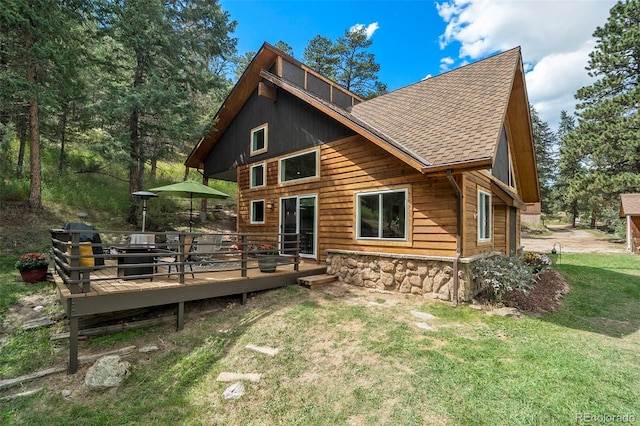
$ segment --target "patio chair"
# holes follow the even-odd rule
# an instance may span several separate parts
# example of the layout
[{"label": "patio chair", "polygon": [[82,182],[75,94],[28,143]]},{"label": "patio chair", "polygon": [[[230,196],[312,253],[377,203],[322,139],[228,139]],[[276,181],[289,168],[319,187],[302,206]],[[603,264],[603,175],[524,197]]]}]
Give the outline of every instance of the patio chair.
[{"label": "patio chair", "polygon": [[[172,266],[176,268],[176,273],[178,269],[179,254],[171,251],[172,250],[166,250],[165,255],[158,256],[155,260],[156,268],[156,273],[159,267],[167,267],[168,276],[172,275],[171,274],[171,270]],[[185,267],[188,266],[191,272],[192,278],[195,278],[192,265],[193,260],[193,237],[187,236],[184,241],[184,251],[187,255],[185,261]]]},{"label": "patio chair", "polygon": [[131,240],[130,242],[132,246],[142,246],[151,248],[155,248],[155,234],[131,234]]},{"label": "patio chair", "polygon": [[220,251],[223,235],[221,234],[205,234],[198,237],[195,247],[194,256],[196,260],[209,260],[213,259],[213,253]]}]

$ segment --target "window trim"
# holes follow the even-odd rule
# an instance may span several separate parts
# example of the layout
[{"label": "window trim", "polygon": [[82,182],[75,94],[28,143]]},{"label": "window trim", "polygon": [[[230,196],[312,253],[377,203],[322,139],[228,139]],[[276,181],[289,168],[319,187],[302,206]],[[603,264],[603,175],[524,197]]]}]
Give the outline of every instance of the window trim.
[{"label": "window trim", "polygon": [[[255,156],[267,152],[268,148],[268,123],[265,123],[251,129],[250,134],[250,156]],[[253,143],[254,139],[254,134],[259,131],[264,129],[264,147],[255,151]]]},{"label": "window trim", "polygon": [[[278,161],[278,180],[279,184],[286,184],[297,183],[302,182],[307,180],[318,179],[320,176],[320,157],[318,149],[313,149],[308,151],[300,152],[295,154],[280,158]],[[306,155],[313,153],[315,156],[315,175],[291,180],[283,180],[283,162],[289,159]]]},{"label": "window trim", "polygon": [[[266,162],[262,162],[264,163],[259,163],[255,164],[250,167],[249,186],[251,189],[256,188],[261,188],[266,186],[266,170],[267,172]],[[261,165],[263,169],[262,171],[263,181],[262,185],[254,185],[254,169],[260,167]]]},{"label": "window trim", "polygon": [[[265,199],[258,199],[254,200],[251,200],[250,205],[250,224],[265,224],[266,212],[266,204]],[[261,221],[255,221],[254,219],[254,215],[256,203],[260,203],[261,202],[262,204],[263,216],[263,220]]]},{"label": "window trim", "polygon": [[[409,189],[405,187],[406,188],[399,188],[376,191],[358,192],[355,194],[356,208],[356,227],[355,234],[356,240],[363,241],[374,241],[397,242],[409,242]],[[397,192],[403,192],[405,196],[404,200],[405,204],[404,213],[404,237],[400,238],[370,237],[364,237],[360,235],[361,224],[360,205],[360,197],[365,196],[376,195],[380,196],[389,193],[394,193]],[[381,210],[383,207],[382,203],[378,203]],[[380,236],[380,227],[378,231]]]},{"label": "window trim", "polygon": [[[490,242],[492,238],[492,233],[493,229],[492,222],[493,216],[492,201],[492,197],[491,193],[480,189],[478,189],[477,216],[477,238],[478,242]],[[488,236],[483,236],[483,225],[486,223],[488,226]],[[481,204],[484,208],[488,201],[489,209],[481,208]],[[485,216],[485,211],[488,211],[489,216],[487,219]]]}]

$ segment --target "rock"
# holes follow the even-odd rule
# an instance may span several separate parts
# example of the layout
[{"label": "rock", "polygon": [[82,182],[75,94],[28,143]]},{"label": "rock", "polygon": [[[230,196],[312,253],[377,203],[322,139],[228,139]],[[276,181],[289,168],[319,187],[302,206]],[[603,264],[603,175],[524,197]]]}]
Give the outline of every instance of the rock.
[{"label": "rock", "polygon": [[222,395],[224,399],[229,400],[233,400],[237,399],[241,397],[245,394],[245,388],[242,382],[236,382],[225,389]]},{"label": "rock", "polygon": [[65,389],[61,391],[61,395],[65,398],[67,398],[71,396],[72,395],[72,391],[67,389]]},{"label": "rock", "polygon": [[405,278],[403,282],[401,284],[398,291],[401,293],[410,293],[411,291],[411,285],[408,278]]},{"label": "rock", "polygon": [[382,272],[389,273],[393,273],[395,270],[395,265],[391,262],[385,261],[381,261],[380,264],[380,270],[381,268]]},{"label": "rock", "polygon": [[99,359],[89,368],[85,377],[85,385],[92,389],[101,389],[118,386],[130,372],[131,367],[130,362],[122,361],[119,355],[109,355]]},{"label": "rock", "polygon": [[412,270],[416,270],[418,267],[417,263],[411,260],[407,261],[407,266],[406,264],[407,269]]},{"label": "rock", "polygon": [[139,351],[141,353],[147,353],[154,352],[159,350],[159,347],[156,345],[151,345],[140,348]]},{"label": "rock", "polygon": [[394,277],[392,274],[385,272],[381,272],[380,275],[380,279],[384,286],[387,287],[392,286],[394,282]]}]

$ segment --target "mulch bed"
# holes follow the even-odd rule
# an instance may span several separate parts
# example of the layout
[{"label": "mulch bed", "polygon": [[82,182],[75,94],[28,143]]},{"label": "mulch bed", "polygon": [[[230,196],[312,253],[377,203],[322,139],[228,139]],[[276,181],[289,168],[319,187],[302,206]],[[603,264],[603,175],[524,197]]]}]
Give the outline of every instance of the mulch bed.
[{"label": "mulch bed", "polygon": [[550,312],[557,308],[563,295],[570,293],[570,288],[560,273],[552,269],[546,269],[538,274],[534,288],[526,294],[516,291],[509,292],[503,298],[504,305],[516,308],[524,312],[535,312],[539,313]]}]

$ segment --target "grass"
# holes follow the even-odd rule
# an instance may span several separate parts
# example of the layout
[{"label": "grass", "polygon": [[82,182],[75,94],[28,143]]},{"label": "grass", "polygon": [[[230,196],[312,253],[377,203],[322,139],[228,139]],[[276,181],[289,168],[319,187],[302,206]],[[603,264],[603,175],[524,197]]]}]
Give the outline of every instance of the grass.
[{"label": "grass", "polygon": [[[161,350],[153,355],[137,354],[127,359],[133,364],[132,374],[116,391],[90,392],[82,386],[83,374],[59,376],[24,386],[23,390],[44,386],[39,395],[0,402],[0,424],[68,424],[83,425],[106,424],[192,425],[211,424],[295,424],[314,425],[337,424],[443,424],[498,425],[573,424],[581,413],[640,416],[640,361],[637,356],[640,345],[640,261],[636,256],[565,254],[558,267],[572,288],[558,311],[540,318],[525,316],[520,319],[487,315],[463,305],[453,310],[447,303],[429,302],[414,296],[385,295],[337,285],[329,294],[293,287],[262,293],[244,306],[232,304],[213,315],[188,321],[180,333],[168,327],[92,339],[82,343],[81,352],[131,345],[157,344]],[[263,373],[260,383],[245,383],[247,394],[235,401],[222,400],[221,394],[229,384],[215,381],[222,371]],[[42,331],[29,331],[12,337],[14,346],[47,354],[47,345],[41,338]],[[420,330],[411,309],[435,314],[435,331]],[[250,344],[280,348],[274,358],[245,349]],[[73,391],[68,399],[61,397],[61,388]],[[64,360],[66,350],[56,355]]]}]

